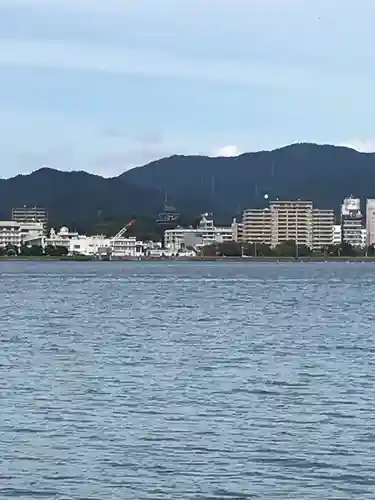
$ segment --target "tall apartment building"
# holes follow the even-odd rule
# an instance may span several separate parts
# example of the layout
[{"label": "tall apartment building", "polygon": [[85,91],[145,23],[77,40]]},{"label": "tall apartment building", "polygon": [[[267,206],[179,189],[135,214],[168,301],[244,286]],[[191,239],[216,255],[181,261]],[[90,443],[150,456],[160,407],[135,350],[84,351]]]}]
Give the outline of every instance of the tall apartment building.
[{"label": "tall apartment building", "polygon": [[311,247],[313,251],[319,251],[333,244],[334,236],[335,216],[333,210],[329,210],[313,209],[312,232],[313,230],[312,239],[312,247]]},{"label": "tall apartment building", "polygon": [[298,245],[305,245],[311,248],[313,235],[312,227],[313,215],[313,202],[297,200],[298,201],[273,201],[270,203],[271,219],[271,230],[272,234],[271,241],[271,246],[274,247],[286,241],[294,241]]},{"label": "tall apartment building", "polygon": [[25,206],[20,208],[12,208],[12,221],[20,223],[42,223],[44,228],[45,233],[47,231],[48,223],[48,213],[44,208],[30,207]]},{"label": "tall apartment building", "polygon": [[333,228],[332,235],[332,244],[337,246],[342,244],[342,230],[341,225],[334,224],[332,230]]},{"label": "tall apartment building", "polygon": [[253,209],[245,210],[243,216],[243,237],[244,241],[252,243],[257,242],[261,242],[274,247],[286,241],[294,241],[299,245],[305,245],[314,250],[319,250],[323,247],[332,244],[332,236],[334,220],[334,214],[333,210],[324,210],[314,209],[312,202],[299,200],[293,201],[283,201],[278,200],[270,202],[269,207],[264,209]]},{"label": "tall apartment building", "polygon": [[272,233],[271,212],[269,208],[264,209],[248,209],[243,212],[242,227],[242,238],[243,242],[256,243],[264,243],[270,246],[272,241]]},{"label": "tall apartment building", "polygon": [[360,205],[360,199],[351,196],[344,199],[341,209],[341,219],[342,237],[342,241],[356,247],[363,247],[363,218]]},{"label": "tall apartment building", "polygon": [[375,199],[367,199],[366,206],[366,219],[367,245],[375,245]]}]

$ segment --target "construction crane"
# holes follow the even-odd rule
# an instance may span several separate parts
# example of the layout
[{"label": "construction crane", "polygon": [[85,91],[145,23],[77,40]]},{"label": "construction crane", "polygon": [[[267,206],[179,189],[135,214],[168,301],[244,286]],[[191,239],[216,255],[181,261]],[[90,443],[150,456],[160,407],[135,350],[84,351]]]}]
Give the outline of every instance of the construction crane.
[{"label": "construction crane", "polygon": [[101,247],[99,248],[97,253],[98,257],[99,258],[107,260],[111,260],[112,255],[116,249],[116,244],[123,236],[131,226],[136,222],[133,218],[129,223],[124,226],[113,238],[110,238],[110,246]]},{"label": "construction crane", "polygon": [[135,219],[131,219],[128,224],[123,227],[112,239],[111,237],[112,241],[115,240],[116,240],[122,237],[127,231],[130,227],[134,225],[135,221]]}]

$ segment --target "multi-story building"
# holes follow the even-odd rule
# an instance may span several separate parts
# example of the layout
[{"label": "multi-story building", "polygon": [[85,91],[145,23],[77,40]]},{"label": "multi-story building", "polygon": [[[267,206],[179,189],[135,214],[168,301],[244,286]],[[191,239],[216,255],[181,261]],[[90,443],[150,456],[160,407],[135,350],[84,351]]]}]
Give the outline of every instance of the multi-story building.
[{"label": "multi-story building", "polygon": [[365,228],[363,228],[361,232],[361,248],[366,248],[364,247],[368,246],[367,239],[368,241],[367,233],[367,229]]},{"label": "multi-story building", "polygon": [[371,245],[375,245],[375,199],[367,199],[366,204],[366,227],[367,239],[366,243],[369,247]]},{"label": "multi-story building", "polygon": [[19,249],[23,243],[27,243],[31,239],[38,238],[43,235],[44,228],[42,223],[35,222],[31,223],[23,223],[12,221],[0,221],[0,247],[16,247]]},{"label": "multi-story building", "polygon": [[291,201],[283,201],[278,200],[270,202],[269,207],[264,209],[249,209],[244,211],[243,218],[243,241],[251,243],[264,243],[274,247],[286,241],[294,241],[299,246],[304,245],[314,250],[319,250],[323,247],[332,243],[332,229],[334,222],[334,214],[333,210],[323,210],[315,209],[312,202],[299,200]]},{"label": "multi-story building", "polygon": [[206,213],[201,215],[201,219],[197,228],[186,228],[178,227],[173,229],[169,229],[164,232],[164,246],[170,253],[175,254],[192,249],[196,251],[202,247],[216,243],[223,243],[233,241],[233,227],[215,227],[213,217]]},{"label": "multi-story building", "polygon": [[312,247],[313,232],[312,228],[313,216],[313,206],[312,202],[299,200],[293,201],[277,201],[270,202],[271,220],[271,229],[272,233],[271,242],[271,246],[274,247],[286,241],[293,241],[298,245],[304,245],[310,248]]},{"label": "multi-story building", "polygon": [[30,207],[25,206],[20,208],[12,208],[12,221],[23,223],[43,223],[44,231],[46,233],[48,225],[48,212],[44,208]]},{"label": "multi-story building", "polygon": [[363,218],[360,205],[360,199],[351,196],[344,199],[341,209],[341,219],[342,237],[342,241],[355,247],[363,247]]},{"label": "multi-story building", "polygon": [[232,229],[232,238],[234,242],[242,243],[243,241],[243,223],[241,222],[239,222],[235,219],[233,219],[233,222],[231,227]]},{"label": "multi-story building", "polygon": [[341,245],[342,241],[342,230],[341,225],[334,224],[332,228],[332,245],[338,246]]},{"label": "multi-story building", "polygon": [[270,246],[272,241],[272,225],[271,212],[269,208],[262,209],[258,209],[248,209],[243,212],[242,227],[242,238],[243,242],[252,243],[263,243]]},{"label": "multi-story building", "polygon": [[333,228],[335,224],[335,215],[333,210],[329,210],[313,209],[312,228],[312,247],[311,247],[313,251],[319,251],[333,244]]}]

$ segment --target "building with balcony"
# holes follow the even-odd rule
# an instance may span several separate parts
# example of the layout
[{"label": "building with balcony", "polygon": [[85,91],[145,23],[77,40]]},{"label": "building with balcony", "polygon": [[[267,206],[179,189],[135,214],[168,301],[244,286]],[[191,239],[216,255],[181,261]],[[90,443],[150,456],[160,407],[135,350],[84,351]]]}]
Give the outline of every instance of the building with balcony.
[{"label": "building with balcony", "polygon": [[263,243],[271,246],[272,240],[272,220],[271,211],[269,208],[261,209],[253,208],[255,209],[248,209],[243,212],[242,227],[242,241],[246,243]]},{"label": "building with balcony", "polygon": [[12,246],[13,247],[20,248],[22,244],[27,244],[29,240],[37,239],[43,236],[44,228],[43,223],[34,222],[32,223],[24,223],[12,221],[0,221],[0,247],[4,248]]},{"label": "building with balcony", "polygon": [[333,244],[333,238],[334,234],[333,229],[335,225],[335,215],[333,210],[329,210],[313,209],[312,216],[312,245],[311,247],[313,251],[321,251],[329,246]]},{"label": "building with balcony", "polygon": [[36,223],[34,222],[42,223],[44,228],[44,232],[46,233],[48,226],[48,214],[47,210],[43,208],[31,207],[24,206],[20,208],[12,208],[12,221],[16,222],[25,223]]},{"label": "building with balcony", "polygon": [[368,246],[375,245],[375,199],[367,199],[366,204],[366,227],[367,239],[366,243]]},{"label": "building with balcony", "polygon": [[316,251],[332,243],[332,234],[334,222],[334,214],[333,210],[322,210],[314,208],[312,201],[293,200],[285,201],[277,200],[270,202],[268,207],[263,209],[249,209],[244,211],[243,216],[243,241],[249,243],[264,243],[274,248],[278,245],[287,241],[292,241],[296,242],[298,246],[304,245]]},{"label": "building with balcony", "polygon": [[342,241],[342,230],[341,225],[334,224],[332,230],[332,245],[338,246],[341,245]]},{"label": "building with balcony", "polygon": [[360,199],[351,196],[344,199],[341,209],[341,217],[342,239],[343,242],[355,247],[359,248],[363,246],[363,218],[361,208]]},{"label": "building with balcony", "polygon": [[299,200],[293,201],[278,201],[270,201],[271,221],[271,246],[274,247],[286,241],[293,241],[299,246],[304,245],[312,249],[313,243],[313,205],[311,201],[303,201]]}]

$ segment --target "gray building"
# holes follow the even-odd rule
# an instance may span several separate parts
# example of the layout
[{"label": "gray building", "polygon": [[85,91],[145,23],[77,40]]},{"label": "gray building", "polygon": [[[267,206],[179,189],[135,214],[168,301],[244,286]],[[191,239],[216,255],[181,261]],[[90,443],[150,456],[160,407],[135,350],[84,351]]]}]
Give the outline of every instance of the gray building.
[{"label": "gray building", "polygon": [[12,221],[20,223],[43,223],[44,231],[47,232],[48,224],[48,214],[47,210],[43,208],[31,207],[24,206],[19,208],[12,208]]}]

